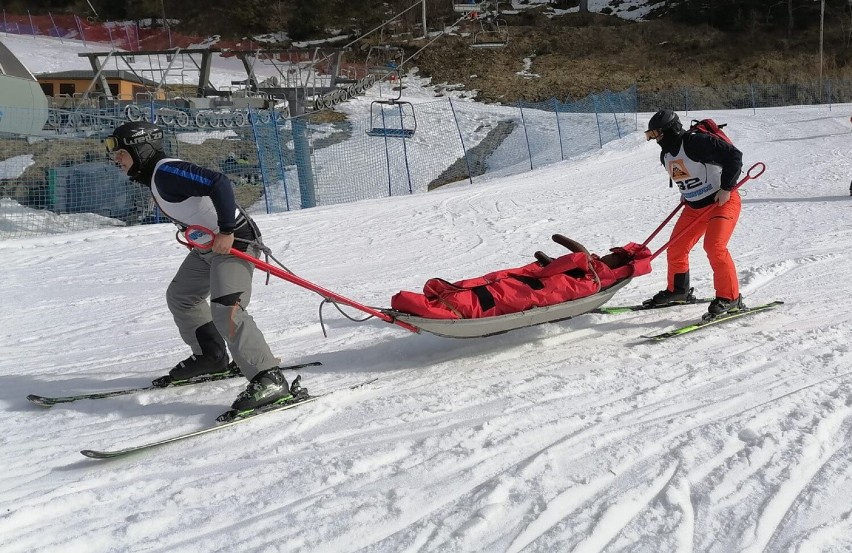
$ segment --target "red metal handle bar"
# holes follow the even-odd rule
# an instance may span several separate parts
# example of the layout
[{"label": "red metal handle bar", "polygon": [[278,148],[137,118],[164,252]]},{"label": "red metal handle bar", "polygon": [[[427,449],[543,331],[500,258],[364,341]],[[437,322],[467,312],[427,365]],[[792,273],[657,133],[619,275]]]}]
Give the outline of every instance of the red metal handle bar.
[{"label": "red metal handle bar", "polygon": [[[231,248],[230,254],[245,260],[266,272],[296,285],[317,293],[326,298],[354,308],[379,318],[386,322],[395,324],[415,333],[421,332],[418,328],[404,322],[400,321],[385,313],[362,304],[314,284],[306,280],[256,258],[244,252]],[[214,234],[210,229],[197,225],[192,225],[185,230],[184,235],[189,245],[199,249],[206,250],[212,248]]]},{"label": "red metal handle bar", "polygon": [[[746,175],[743,179],[738,182],[734,189],[738,188],[744,184],[749,180],[757,179],[759,177],[763,174],[766,168],[765,164],[762,162],[757,162],[750,167]],[[759,170],[754,174],[751,172],[755,170]]]},{"label": "red metal handle bar", "polygon": [[682,200],[678,205],[669,215],[652,233],[642,244],[643,247],[647,246],[654,237],[663,229],[679,210],[683,208],[685,204]]}]

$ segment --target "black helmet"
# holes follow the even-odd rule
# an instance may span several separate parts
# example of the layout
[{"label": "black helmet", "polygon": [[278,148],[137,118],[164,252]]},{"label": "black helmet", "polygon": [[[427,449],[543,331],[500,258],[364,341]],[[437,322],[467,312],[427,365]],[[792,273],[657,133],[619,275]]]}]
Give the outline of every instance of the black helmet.
[{"label": "black helmet", "polygon": [[651,117],[648,124],[648,129],[645,133],[647,140],[657,139],[662,135],[669,131],[673,131],[673,135],[680,135],[683,131],[683,127],[676,113],[670,110],[660,110]]},{"label": "black helmet", "polygon": [[133,178],[153,160],[164,155],[163,144],[163,138],[164,134],[161,128],[148,122],[141,121],[126,123],[116,128],[111,135],[106,138],[104,142],[108,152],[112,152],[122,149],[127,151],[131,156],[134,162],[127,174]]}]

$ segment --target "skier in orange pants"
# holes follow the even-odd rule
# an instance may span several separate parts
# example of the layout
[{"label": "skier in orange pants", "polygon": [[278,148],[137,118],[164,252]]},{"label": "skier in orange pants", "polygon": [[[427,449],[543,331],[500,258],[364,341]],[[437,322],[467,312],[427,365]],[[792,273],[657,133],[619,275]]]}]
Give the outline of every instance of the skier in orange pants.
[{"label": "skier in orange pants", "polygon": [[736,269],[727,245],[737,223],[741,209],[741,199],[735,187],[742,168],[742,154],[736,147],[710,134],[685,131],[677,115],[670,110],[661,110],[652,117],[645,134],[648,140],[656,139],[661,148],[661,160],[674,183],[678,185],[685,205],[672,233],[673,240],[667,249],[668,269],[667,288],[643,303],[650,307],[659,307],[689,301],[691,294],[689,283],[689,253],[704,235],[704,248],[713,271],[716,296],[708,309],[709,315],[714,316],[743,308]]}]

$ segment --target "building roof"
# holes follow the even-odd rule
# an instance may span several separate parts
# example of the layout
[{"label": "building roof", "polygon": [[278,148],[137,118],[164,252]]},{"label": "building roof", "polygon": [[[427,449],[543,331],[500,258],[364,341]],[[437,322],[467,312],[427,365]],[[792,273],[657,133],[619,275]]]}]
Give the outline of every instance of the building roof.
[{"label": "building roof", "polygon": [[[95,72],[91,70],[70,70],[61,72],[40,73],[35,76],[37,80],[73,79],[78,80],[92,80],[95,76]],[[115,80],[115,79],[152,86],[156,86],[158,83],[144,77],[140,77],[129,71],[117,70],[105,70],[101,73],[105,78]]]}]

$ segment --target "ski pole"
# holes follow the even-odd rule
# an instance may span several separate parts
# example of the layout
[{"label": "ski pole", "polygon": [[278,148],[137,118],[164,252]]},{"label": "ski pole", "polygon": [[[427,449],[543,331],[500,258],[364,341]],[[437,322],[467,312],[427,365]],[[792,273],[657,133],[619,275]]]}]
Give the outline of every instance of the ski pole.
[{"label": "ski pole", "polygon": [[[677,235],[673,237],[658,250],[652,254],[650,259],[653,260],[664,251],[675,241],[685,234],[694,226],[703,220],[707,218],[709,214],[714,210],[708,209],[698,217]],[[735,186],[732,190],[736,190],[750,180],[756,179],[762,175],[766,168],[764,162],[757,162],[749,168],[746,174]],[[666,222],[685,204],[682,202],[672,213],[666,221]],[[654,232],[655,235],[660,229]]]},{"label": "ski pole", "polygon": [[[302,278],[256,258],[244,252],[231,248],[229,253],[251,263],[260,269],[268,273],[318,294],[325,298],[354,308],[379,318],[386,322],[395,324],[415,333],[419,333],[420,329],[414,326],[398,320],[385,313],[352,300],[310,282]],[[202,250],[207,250],[212,248],[214,233],[205,227],[193,224],[184,231],[184,235],[189,245]]]}]

